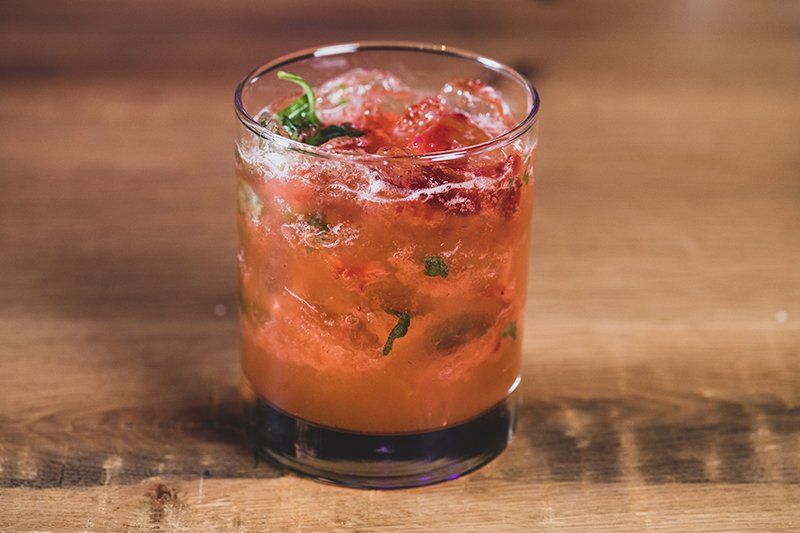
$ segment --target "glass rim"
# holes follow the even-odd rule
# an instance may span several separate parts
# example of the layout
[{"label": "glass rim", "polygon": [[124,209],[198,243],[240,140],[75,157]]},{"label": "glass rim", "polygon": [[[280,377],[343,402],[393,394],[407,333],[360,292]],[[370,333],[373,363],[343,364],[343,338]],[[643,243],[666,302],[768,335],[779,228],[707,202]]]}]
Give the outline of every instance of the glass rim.
[{"label": "glass rim", "polygon": [[[405,159],[429,161],[443,161],[467,157],[506,146],[528,132],[536,122],[540,105],[540,100],[538,92],[531,81],[516,70],[504,64],[476,53],[462,49],[440,44],[399,41],[363,41],[359,42],[336,44],[305,49],[281,56],[254,69],[245,76],[238,85],[235,92],[234,104],[237,117],[244,126],[259,137],[267,139],[283,147],[310,155],[331,159],[338,158],[353,160],[378,161]],[[250,85],[254,84],[264,75],[296,61],[312,58],[356,53],[360,51],[403,51],[435,54],[470,60],[479,63],[488,69],[512,78],[524,88],[526,95],[528,112],[525,118],[513,127],[490,139],[481,143],[465,147],[421,154],[359,154],[326,150],[278,134],[270,129],[263,126],[245,110],[242,98],[243,91]]]}]

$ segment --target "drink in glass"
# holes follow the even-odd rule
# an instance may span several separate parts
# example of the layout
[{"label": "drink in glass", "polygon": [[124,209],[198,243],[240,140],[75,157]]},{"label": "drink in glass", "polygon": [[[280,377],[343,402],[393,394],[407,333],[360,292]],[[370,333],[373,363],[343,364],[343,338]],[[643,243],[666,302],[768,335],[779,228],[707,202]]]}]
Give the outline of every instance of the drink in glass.
[{"label": "drink in glass", "polygon": [[538,97],[530,82],[508,67],[477,55],[440,46],[396,43],[364,43],[326,47],[290,55],[258,68],[241,83],[236,94],[236,112],[241,123],[236,148],[242,348],[242,390],[248,404],[250,425],[259,453],[291,469],[325,480],[357,487],[390,488],[424,485],[456,477],[491,460],[506,447],[515,426],[532,207]]}]

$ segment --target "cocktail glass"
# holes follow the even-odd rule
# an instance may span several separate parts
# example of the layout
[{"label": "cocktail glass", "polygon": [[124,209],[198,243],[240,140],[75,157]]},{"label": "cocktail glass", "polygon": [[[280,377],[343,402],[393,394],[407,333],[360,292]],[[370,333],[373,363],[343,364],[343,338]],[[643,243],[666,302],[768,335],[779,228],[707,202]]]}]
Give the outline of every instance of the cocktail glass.
[{"label": "cocktail glass", "polygon": [[[240,125],[236,144],[239,208],[242,357],[242,391],[247,403],[251,433],[260,454],[295,471],[335,483],[364,488],[394,488],[424,485],[455,478],[488,462],[505,448],[514,431],[519,400],[520,364],[532,206],[538,96],[531,83],[516,71],[488,58],[448,47],[411,43],[375,42],[329,46],[284,56],[254,70],[240,84],[234,97]],[[265,108],[292,95],[298,88],[277,78],[277,70],[289,70],[316,85],[351,71],[391,73],[419,93],[434,93],[449,82],[451,103],[494,134],[475,145],[420,154],[401,150],[343,152],[305,144],[278,134],[262,116]],[[409,103],[407,95],[379,76],[358,80],[364,90],[342,84],[343,98],[364,98],[363,112],[396,118]],[[502,95],[506,125],[494,119],[496,101],[483,101],[453,79],[480,80]]]}]

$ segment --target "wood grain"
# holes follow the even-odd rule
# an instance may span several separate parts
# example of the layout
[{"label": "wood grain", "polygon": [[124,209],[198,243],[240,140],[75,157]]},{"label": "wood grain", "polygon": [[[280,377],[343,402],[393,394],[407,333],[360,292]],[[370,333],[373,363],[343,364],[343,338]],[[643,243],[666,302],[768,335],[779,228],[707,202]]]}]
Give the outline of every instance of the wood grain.
[{"label": "wood grain", "polygon": [[[790,2],[493,2],[287,2],[220,4],[206,0],[190,3],[0,2],[0,413],[0,530],[382,531],[449,530],[797,530],[800,526],[800,105],[800,10]],[[430,488],[385,493],[342,489],[317,484],[256,461],[240,430],[232,160],[232,87],[248,69],[276,55],[316,44],[371,38],[433,40],[478,50],[515,65],[534,78],[544,98],[523,381],[525,405],[517,438],[499,460],[463,479]]]}]

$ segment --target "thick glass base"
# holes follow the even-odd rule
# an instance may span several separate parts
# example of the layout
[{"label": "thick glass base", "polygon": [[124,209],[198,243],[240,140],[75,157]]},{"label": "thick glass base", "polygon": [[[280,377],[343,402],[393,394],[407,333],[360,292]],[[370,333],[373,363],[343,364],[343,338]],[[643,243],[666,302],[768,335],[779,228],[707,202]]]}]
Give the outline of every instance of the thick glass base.
[{"label": "thick glass base", "polygon": [[294,471],[320,480],[357,488],[372,489],[390,489],[422,486],[457,478],[489,462],[505,449],[515,432],[519,397],[513,393],[502,402],[480,416],[458,425],[428,432],[381,435],[346,432],[321,426],[299,419],[279,410],[261,399],[247,406],[250,429],[258,454]]}]

